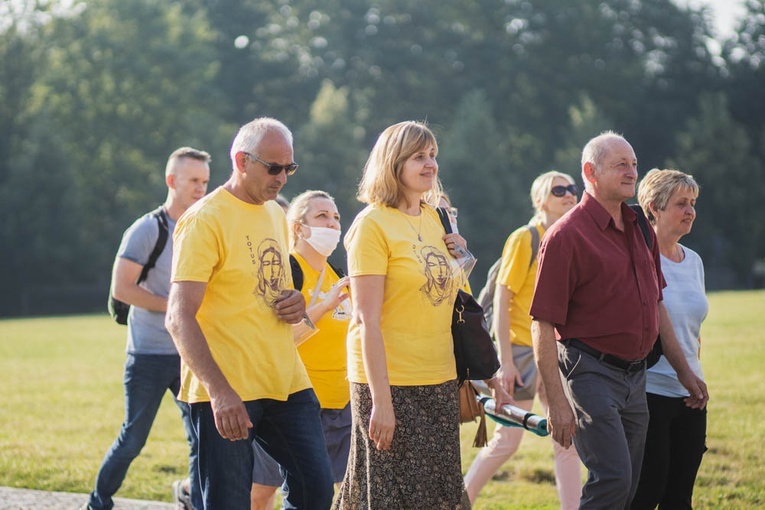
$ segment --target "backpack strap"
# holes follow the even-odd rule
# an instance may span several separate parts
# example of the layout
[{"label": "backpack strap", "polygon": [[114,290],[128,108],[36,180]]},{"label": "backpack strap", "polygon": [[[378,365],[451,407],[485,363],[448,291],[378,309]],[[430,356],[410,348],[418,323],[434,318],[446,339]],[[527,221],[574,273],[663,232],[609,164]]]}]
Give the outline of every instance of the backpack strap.
[{"label": "backpack strap", "polygon": [[298,261],[294,256],[290,253],[289,258],[291,269],[294,288],[299,291],[302,290],[304,278],[302,269]]},{"label": "backpack strap", "polygon": [[[649,250],[652,250],[652,240],[651,233],[652,229],[642,208],[639,204],[630,204],[629,206],[637,215],[637,222],[642,233]],[[663,348],[660,335],[659,335],[654,343],[652,350],[649,353],[646,358],[646,364],[647,368],[650,368],[657,363],[663,354]]]},{"label": "backpack strap", "polygon": [[527,228],[531,234],[531,243],[532,255],[529,264],[529,269],[532,266],[537,256],[540,242],[540,238],[538,230],[535,225],[529,224]]},{"label": "backpack strap", "polygon": [[158,209],[154,210],[151,214],[156,220],[158,224],[158,237],[153,250],[151,253],[147,262],[143,267],[140,275],[136,283],[140,284],[142,282],[146,280],[149,271],[154,268],[159,257],[166,245],[169,233],[168,221],[164,210],[164,206],[160,206]]},{"label": "backpack strap", "polygon": [[637,215],[637,222],[639,226],[649,250],[653,249],[652,248],[652,239],[649,226],[648,221],[643,210],[640,205],[636,204],[630,204],[629,206]]},{"label": "backpack strap", "polygon": [[329,265],[331,268],[339,278],[342,278],[346,276],[346,275],[343,269],[336,266],[331,263],[332,262],[327,261]]}]

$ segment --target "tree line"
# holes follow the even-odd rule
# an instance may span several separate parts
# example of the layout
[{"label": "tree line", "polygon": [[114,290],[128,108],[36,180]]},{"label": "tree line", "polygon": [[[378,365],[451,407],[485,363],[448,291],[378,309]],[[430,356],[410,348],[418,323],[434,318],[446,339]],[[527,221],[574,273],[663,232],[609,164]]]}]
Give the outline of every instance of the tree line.
[{"label": "tree line", "polygon": [[361,170],[376,136],[388,125],[406,119],[426,120],[438,135],[441,178],[460,214],[460,227],[479,262],[471,283],[479,289],[488,266],[498,257],[507,235],[532,216],[528,187],[537,174],[553,168],[572,174],[581,185],[579,160],[582,144],[606,128],[622,133],[635,147],[641,174],[654,167],[671,167],[693,174],[701,186],[694,231],[683,240],[705,259],[708,288],[742,288],[759,283],[753,268],[765,258],[765,213],[758,198],[765,176],[765,0],[750,0],[733,36],[713,39],[710,11],[679,7],[670,0],[513,0],[327,1],[189,0],[182,2],[131,0],[15,0],[0,6],[0,264],[0,315],[57,312],[53,302],[67,301],[75,312],[100,308],[121,234],[134,219],[164,199],[164,162],[174,148],[188,144],[213,154],[211,187],[224,183],[231,170],[228,149],[237,127],[257,116],[274,116],[293,128],[299,170],[284,189],[288,197],[312,187],[335,195],[346,227],[362,206],[354,197]]}]

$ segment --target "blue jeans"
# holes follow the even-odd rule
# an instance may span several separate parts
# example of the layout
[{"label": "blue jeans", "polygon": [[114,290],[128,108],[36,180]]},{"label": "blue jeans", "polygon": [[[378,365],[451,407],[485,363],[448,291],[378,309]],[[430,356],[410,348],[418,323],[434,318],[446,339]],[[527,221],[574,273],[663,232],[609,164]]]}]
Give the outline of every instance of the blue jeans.
[{"label": "blue jeans", "polygon": [[197,459],[198,446],[195,433],[192,426],[189,405],[176,399],[180,386],[180,357],[176,355],[152,355],[128,354],[125,365],[124,378],[125,408],[125,419],[118,436],[105,456],[97,476],[95,489],[90,496],[89,504],[94,510],[111,509],[114,505],[112,497],[119,489],[133,460],[139,455],[146,442],[158,410],[166,391],[170,391],[180,410],[190,448],[189,459],[189,470],[191,482],[192,503],[197,510],[202,508]]},{"label": "blue jeans", "polygon": [[645,390],[645,369],[629,373],[604,363],[574,346],[559,345],[559,366],[565,378],[573,403],[577,420],[577,428],[573,443],[583,463],[588,470],[588,479],[582,490],[580,509],[628,509],[637,488],[641,469],[649,418]]},{"label": "blue jeans", "polygon": [[216,429],[213,413],[209,402],[191,404],[191,415],[199,435],[199,465],[206,510],[249,510],[254,456],[251,441],[255,440],[282,468],[285,477],[283,509],[310,509],[323,510],[331,508],[333,493],[333,478],[320,420],[319,403],[312,388],[290,394],[287,401],[265,399],[243,402],[253,426],[248,440],[231,441],[223,438]]}]

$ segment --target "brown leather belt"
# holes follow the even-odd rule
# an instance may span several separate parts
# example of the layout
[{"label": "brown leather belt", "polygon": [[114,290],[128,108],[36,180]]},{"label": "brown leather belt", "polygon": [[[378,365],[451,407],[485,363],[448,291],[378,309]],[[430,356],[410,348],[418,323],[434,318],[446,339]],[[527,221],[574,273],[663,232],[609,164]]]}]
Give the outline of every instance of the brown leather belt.
[{"label": "brown leather belt", "polygon": [[646,366],[645,359],[630,361],[622,359],[613,355],[601,352],[591,347],[578,339],[573,338],[562,341],[564,345],[574,347],[587,354],[597,359],[601,362],[629,373],[641,371]]}]

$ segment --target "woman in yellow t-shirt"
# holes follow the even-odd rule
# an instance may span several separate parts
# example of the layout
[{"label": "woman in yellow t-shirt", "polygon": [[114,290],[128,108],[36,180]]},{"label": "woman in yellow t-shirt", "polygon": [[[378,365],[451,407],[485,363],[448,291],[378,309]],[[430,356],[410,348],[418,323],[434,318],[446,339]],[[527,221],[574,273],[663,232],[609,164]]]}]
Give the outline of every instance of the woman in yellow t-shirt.
[{"label": "woman in yellow t-shirt", "polygon": [[[340,217],[333,198],[326,191],[305,191],[293,199],[287,210],[290,238],[290,252],[293,280],[304,296],[307,304],[306,312],[315,329],[311,329],[303,322],[293,326],[295,342],[321,407],[321,420],[335,483],[341,482],[345,474],[350,446],[351,424],[350,394],[347,378],[346,339],[351,313],[348,292],[348,278],[328,263],[328,258],[334,251],[340,239]],[[278,466],[260,447],[256,445],[251,498],[251,510],[273,509],[276,489],[283,483]]]},{"label": "woman in yellow t-shirt", "polygon": [[470,508],[461,477],[458,391],[451,333],[451,319],[456,292],[465,280],[455,258],[457,245],[466,248],[465,240],[457,234],[445,235],[435,208],[441,191],[436,158],[438,147],[433,133],[421,122],[404,122],[388,127],[377,140],[365,166],[357,197],[368,206],[357,215],[345,238],[354,312],[347,341],[353,429],[348,469],[334,509],[399,508],[455,509]]},{"label": "woman in yellow t-shirt", "polygon": [[[549,227],[577,203],[577,190],[572,176],[551,170],[537,177],[531,186],[531,199],[536,213],[529,224],[514,231],[507,240],[503,252],[495,289],[493,325],[499,352],[501,367],[496,376],[519,407],[530,411],[537,389],[537,370],[532,347],[530,309],[538,266],[532,250],[533,237],[529,228],[535,228],[540,238]],[[481,489],[507,460],[516,452],[524,433],[522,428],[497,426],[489,444],[479,452],[465,477],[466,488],[472,503],[477,498]],[[561,506],[564,510],[578,508],[581,491],[580,460],[574,448],[564,449],[556,442],[552,441],[554,447],[556,480]],[[539,387],[541,405],[546,408],[543,387]]]}]

